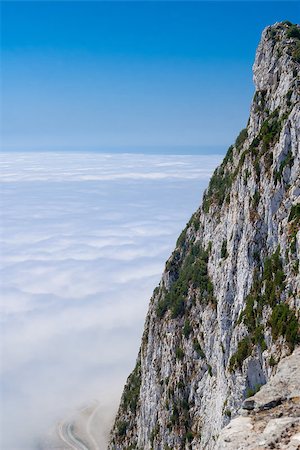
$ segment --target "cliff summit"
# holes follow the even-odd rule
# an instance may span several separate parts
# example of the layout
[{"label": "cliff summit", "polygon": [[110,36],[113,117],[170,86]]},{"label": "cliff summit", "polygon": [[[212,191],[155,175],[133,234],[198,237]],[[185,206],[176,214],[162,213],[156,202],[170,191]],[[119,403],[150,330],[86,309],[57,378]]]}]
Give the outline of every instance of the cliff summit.
[{"label": "cliff summit", "polygon": [[[299,346],[300,278],[299,271],[300,237],[300,26],[283,21],[265,29],[257,50],[253,70],[256,89],[247,126],[229,149],[222,163],[213,174],[200,207],[193,215],[179,238],[175,249],[167,262],[162,278],[151,299],[140,350],[135,368],[127,380],[109,443],[109,450],[141,449],[148,450],[273,448],[266,432],[265,444],[260,445],[255,436],[255,418],[262,398],[269,392],[267,386],[278,381],[284,362],[295,351],[292,361],[297,366],[294,373],[299,374]],[[230,433],[230,427],[248,428],[249,447],[239,446],[238,435]],[[290,422],[299,424],[299,408],[289,413],[275,402],[273,406],[282,414],[278,419],[289,418]],[[285,404],[292,407],[296,394]],[[265,417],[265,429],[271,422]],[[275,399],[274,389],[269,401]]]}]

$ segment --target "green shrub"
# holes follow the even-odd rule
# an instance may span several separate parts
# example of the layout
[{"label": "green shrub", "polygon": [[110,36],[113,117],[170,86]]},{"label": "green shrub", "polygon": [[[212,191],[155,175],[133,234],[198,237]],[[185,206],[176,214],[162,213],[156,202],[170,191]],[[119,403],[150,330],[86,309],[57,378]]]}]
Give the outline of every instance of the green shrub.
[{"label": "green shrub", "polygon": [[200,223],[199,218],[196,214],[197,213],[194,213],[191,218],[187,226],[193,226],[195,231],[197,232],[198,231],[200,227]]},{"label": "green shrub", "polygon": [[291,210],[289,215],[288,222],[290,222],[296,219],[298,221],[300,221],[300,204],[296,204],[291,207]]},{"label": "green shrub", "polygon": [[250,172],[248,168],[246,168],[244,174],[244,185],[246,185],[249,177],[250,176]]},{"label": "green shrub", "polygon": [[123,436],[125,435],[127,430],[128,424],[126,421],[122,421],[118,422],[117,426],[117,430],[118,436]]},{"label": "green shrub", "polygon": [[262,385],[261,384],[257,384],[253,387],[255,388],[247,388],[246,393],[246,398],[252,397],[254,395],[260,390]]},{"label": "green shrub", "polygon": [[262,351],[266,350],[266,345],[264,337],[264,328],[262,324],[260,324],[262,310],[264,299],[254,288],[253,294],[250,293],[246,298],[246,305],[241,317],[244,323],[247,327],[249,332],[249,337],[252,343],[256,345],[260,345]]},{"label": "green shrub", "polygon": [[159,433],[159,426],[157,423],[154,428],[153,428],[151,432],[150,437],[151,446],[153,446],[154,441],[156,437]]},{"label": "green shrub", "polygon": [[194,339],[193,343],[193,347],[196,352],[200,358],[205,358],[205,355],[197,339]]},{"label": "green shrub", "polygon": [[291,25],[287,31],[287,34],[288,38],[293,38],[300,39],[300,28],[295,25]]},{"label": "green shrub", "polygon": [[264,262],[262,275],[261,276],[257,270],[254,274],[254,281],[250,292],[245,300],[245,307],[240,317],[239,322],[243,321],[249,332],[249,337],[253,345],[260,345],[262,352],[267,348],[264,337],[265,330],[261,322],[262,318],[262,312],[264,305],[268,304],[273,307],[280,302],[281,295],[285,288],[285,276],[280,255],[280,247],[270,256],[265,258]]},{"label": "green shrub", "polygon": [[193,441],[194,437],[194,436],[192,431],[187,431],[185,435],[185,440],[189,442],[190,444]]},{"label": "green shrub", "polygon": [[175,350],[175,354],[177,359],[182,360],[183,360],[184,356],[184,352],[182,348],[178,346],[177,346]]},{"label": "green shrub", "polygon": [[253,207],[256,209],[258,206],[260,199],[260,194],[259,190],[256,190],[253,196],[253,201],[252,199],[253,205]]},{"label": "green shrub", "polygon": [[203,196],[202,207],[203,211],[206,213],[208,213],[211,205],[212,204],[211,200],[208,196],[207,191],[205,191]]},{"label": "green shrub", "polygon": [[230,418],[232,414],[230,410],[228,409],[227,408],[224,412],[225,415]]},{"label": "green shrub", "polygon": [[228,149],[223,161],[223,164],[227,164],[228,162],[232,163],[233,159],[233,151],[234,147],[231,145]]},{"label": "green shrub", "polygon": [[210,377],[212,377],[212,369],[211,365],[207,364],[208,374],[209,372]]},{"label": "green shrub", "polygon": [[254,168],[255,174],[258,180],[260,179],[260,175],[261,171],[260,167],[260,163],[258,159],[256,159],[254,163]]},{"label": "green shrub", "polygon": [[167,311],[171,308],[171,316],[173,319],[182,316],[185,311],[185,300],[187,297],[189,287],[193,287],[194,289],[198,289],[202,298],[208,301],[214,301],[213,292],[213,287],[207,272],[208,252],[203,250],[203,248],[198,244],[192,244],[186,251],[186,256],[177,273],[177,278],[173,283],[170,289],[157,303],[156,311],[158,318],[162,318]]},{"label": "green shrub", "polygon": [[141,380],[141,371],[140,360],[138,360],[135,367],[133,371],[128,378],[124,389],[123,398],[123,403],[126,409],[128,408],[134,413],[136,410],[140,392]]},{"label": "green shrub", "polygon": [[208,244],[207,249],[207,253],[210,254],[211,254],[212,246],[212,241],[209,241]]},{"label": "green shrub", "polygon": [[221,258],[225,259],[225,257],[226,259],[228,255],[227,248],[227,240],[223,240],[222,246],[221,249]]},{"label": "green shrub", "polygon": [[286,96],[287,102],[287,106],[291,106],[291,99],[293,92],[293,90],[291,89],[287,92]]},{"label": "green shrub", "polygon": [[279,246],[276,251],[271,257],[267,257],[264,262],[263,281],[265,281],[265,297],[269,304],[272,306],[280,300],[280,296],[285,287],[285,275],[283,269],[282,262],[280,256],[280,251]]},{"label": "green shrub", "polygon": [[254,250],[253,253],[253,257],[254,261],[258,264],[260,263],[260,252],[256,250]]},{"label": "green shrub", "polygon": [[192,331],[192,327],[189,320],[187,320],[189,319],[185,320],[183,330],[183,334],[186,339],[188,339],[189,336]]},{"label": "green shrub", "polygon": [[255,328],[252,339],[253,343],[257,345],[260,345],[262,351],[266,350],[267,346],[266,345],[264,337],[264,329],[263,325],[260,325]]},{"label": "green shrub", "polygon": [[274,307],[271,315],[270,322],[271,330],[273,339],[275,340],[282,335],[285,339],[291,350],[293,350],[296,344],[300,343],[299,324],[294,312],[292,311],[286,303],[280,303]]},{"label": "green shrub", "polygon": [[242,167],[246,158],[247,153],[246,149],[245,151],[243,151],[240,157],[239,164],[238,162],[238,167]]},{"label": "green shrub", "polygon": [[208,212],[210,204],[213,203],[218,206],[222,206],[228,191],[231,187],[232,183],[232,175],[230,171],[226,169],[224,163],[218,168],[216,169],[211,179],[207,190],[203,200],[204,208],[206,208],[206,212]]},{"label": "green shrub", "polygon": [[185,239],[186,241],[186,236],[187,228],[185,228],[181,233],[177,240],[176,245],[176,247],[181,247],[184,243]]},{"label": "green shrub", "polygon": [[243,316],[243,320],[244,324],[248,327],[249,332],[253,332],[255,330],[256,324],[256,313],[254,307],[254,306],[256,299],[253,295],[249,294],[246,298],[245,300],[246,304],[245,308],[242,314]]},{"label": "green shrub", "polygon": [[276,34],[277,34],[275,29],[270,28],[269,30],[268,28],[268,37],[272,39],[272,40],[276,38]]},{"label": "green shrub", "polygon": [[177,423],[179,422],[179,413],[178,409],[176,405],[173,405],[173,409],[172,414],[170,418],[171,423],[173,426]]},{"label": "green shrub", "polygon": [[238,343],[238,347],[236,353],[233,354],[230,360],[229,367],[230,371],[232,371],[235,369],[241,369],[243,363],[245,359],[251,355],[252,350],[251,343],[249,337],[245,337]]},{"label": "green shrub", "polygon": [[184,297],[177,297],[172,304],[171,309],[171,316],[174,320],[174,318],[183,316],[185,309],[185,302],[183,298]]},{"label": "green shrub", "polygon": [[[265,305],[270,305],[273,309],[268,324],[271,328],[273,339],[275,340],[280,336],[284,337],[291,350],[300,342],[299,329],[299,323],[294,313],[287,304],[281,302],[282,294],[286,288],[285,275],[283,270],[283,266],[280,254],[280,247],[271,255],[265,258],[262,273],[258,270],[254,272],[253,283],[250,292],[245,300],[245,307],[240,316],[238,323],[243,322],[247,328],[249,333],[248,337],[243,339],[238,345],[237,351],[231,358],[229,368],[231,370],[241,367],[242,363],[246,357],[250,355],[254,345],[260,346],[262,352],[267,348],[264,336],[265,330],[262,321],[262,312]],[[300,212],[295,204],[295,208],[291,210],[289,217],[293,225]]]},{"label": "green shrub", "polygon": [[270,148],[270,150],[269,151],[265,153],[264,158],[264,159],[266,170],[269,170],[271,167],[273,163],[274,157],[273,158],[273,153]]},{"label": "green shrub", "polygon": [[161,299],[159,300],[157,304],[156,311],[158,318],[162,318],[166,312],[169,308],[169,299],[166,295]]},{"label": "green shrub", "polygon": [[278,170],[274,172],[274,178],[275,182],[280,180],[282,176],[284,168],[287,166],[292,167],[294,162],[294,158],[292,155],[292,153],[290,149],[282,162],[281,163]]},{"label": "green shrub", "polygon": [[256,154],[256,151],[260,143],[260,137],[258,136],[256,136],[252,141],[250,145],[250,147],[252,154]]},{"label": "green shrub", "polygon": [[278,117],[278,110],[275,110],[269,117],[268,119],[264,121],[260,130],[260,139],[262,140],[263,146],[263,150],[264,152],[268,151],[269,148],[271,144],[279,135],[281,128],[281,122]]},{"label": "green shrub", "polygon": [[235,145],[237,149],[240,149],[243,145],[248,136],[248,133],[246,128],[244,130],[243,128],[236,139],[235,144]]},{"label": "green shrub", "polygon": [[290,250],[292,254],[295,254],[297,249],[296,246],[296,236],[292,236],[290,244]]}]

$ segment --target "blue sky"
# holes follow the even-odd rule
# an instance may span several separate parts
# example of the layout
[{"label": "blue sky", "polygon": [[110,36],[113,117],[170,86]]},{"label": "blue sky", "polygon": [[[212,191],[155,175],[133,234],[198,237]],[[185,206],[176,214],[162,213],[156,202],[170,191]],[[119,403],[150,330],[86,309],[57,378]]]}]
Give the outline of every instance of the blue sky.
[{"label": "blue sky", "polygon": [[211,151],[224,151],[247,121],[253,89],[251,68],[262,28],[279,20],[297,21],[300,10],[298,2],[87,2],[42,2],[2,2],[2,60],[3,64],[2,85],[2,146],[4,150],[78,150],[122,148],[126,150],[133,149],[169,148],[194,146]]}]

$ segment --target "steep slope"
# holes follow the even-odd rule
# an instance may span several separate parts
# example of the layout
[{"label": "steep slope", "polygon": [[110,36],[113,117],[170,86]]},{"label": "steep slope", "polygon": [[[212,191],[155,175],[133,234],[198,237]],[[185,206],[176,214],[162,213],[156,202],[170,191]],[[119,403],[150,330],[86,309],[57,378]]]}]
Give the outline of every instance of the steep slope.
[{"label": "steep slope", "polygon": [[241,414],[235,418],[221,432],[215,450],[255,450],[259,448],[264,448],[286,450],[299,450],[300,446],[300,357],[300,346],[291,355],[282,359],[279,364],[275,375],[271,377],[270,381],[264,385],[260,391],[245,401],[241,410]]},{"label": "steep slope", "polygon": [[167,263],[162,278],[151,299],[141,346],[135,369],[128,378],[112,433],[109,449],[213,449],[221,430],[237,412],[244,400],[268,380],[276,370],[278,361],[292,351],[299,342],[300,277],[299,272],[300,238],[300,166],[300,27],[284,22],[265,29],[257,51],[254,67],[254,79],[256,87],[248,124],[230,148],[221,166],[216,170],[204,195],[202,206],[195,213],[178,239],[176,248]]}]

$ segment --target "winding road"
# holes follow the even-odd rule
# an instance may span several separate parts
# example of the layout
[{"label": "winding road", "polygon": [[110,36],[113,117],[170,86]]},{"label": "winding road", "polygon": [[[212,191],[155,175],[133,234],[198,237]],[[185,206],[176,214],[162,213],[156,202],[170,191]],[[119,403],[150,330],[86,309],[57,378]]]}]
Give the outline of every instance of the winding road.
[{"label": "winding road", "polygon": [[[86,406],[78,411],[79,412],[66,420],[61,422],[57,426],[57,433],[61,442],[62,442],[65,448],[76,450],[100,450],[99,443],[94,433],[98,428],[98,420],[97,415],[103,406],[96,401],[94,404]],[[95,427],[93,431],[93,426]]]},{"label": "winding road", "polygon": [[62,441],[68,445],[68,447],[74,450],[90,450],[86,445],[75,437],[72,430],[72,424],[70,423],[60,423],[58,427],[58,432],[60,437]]}]

